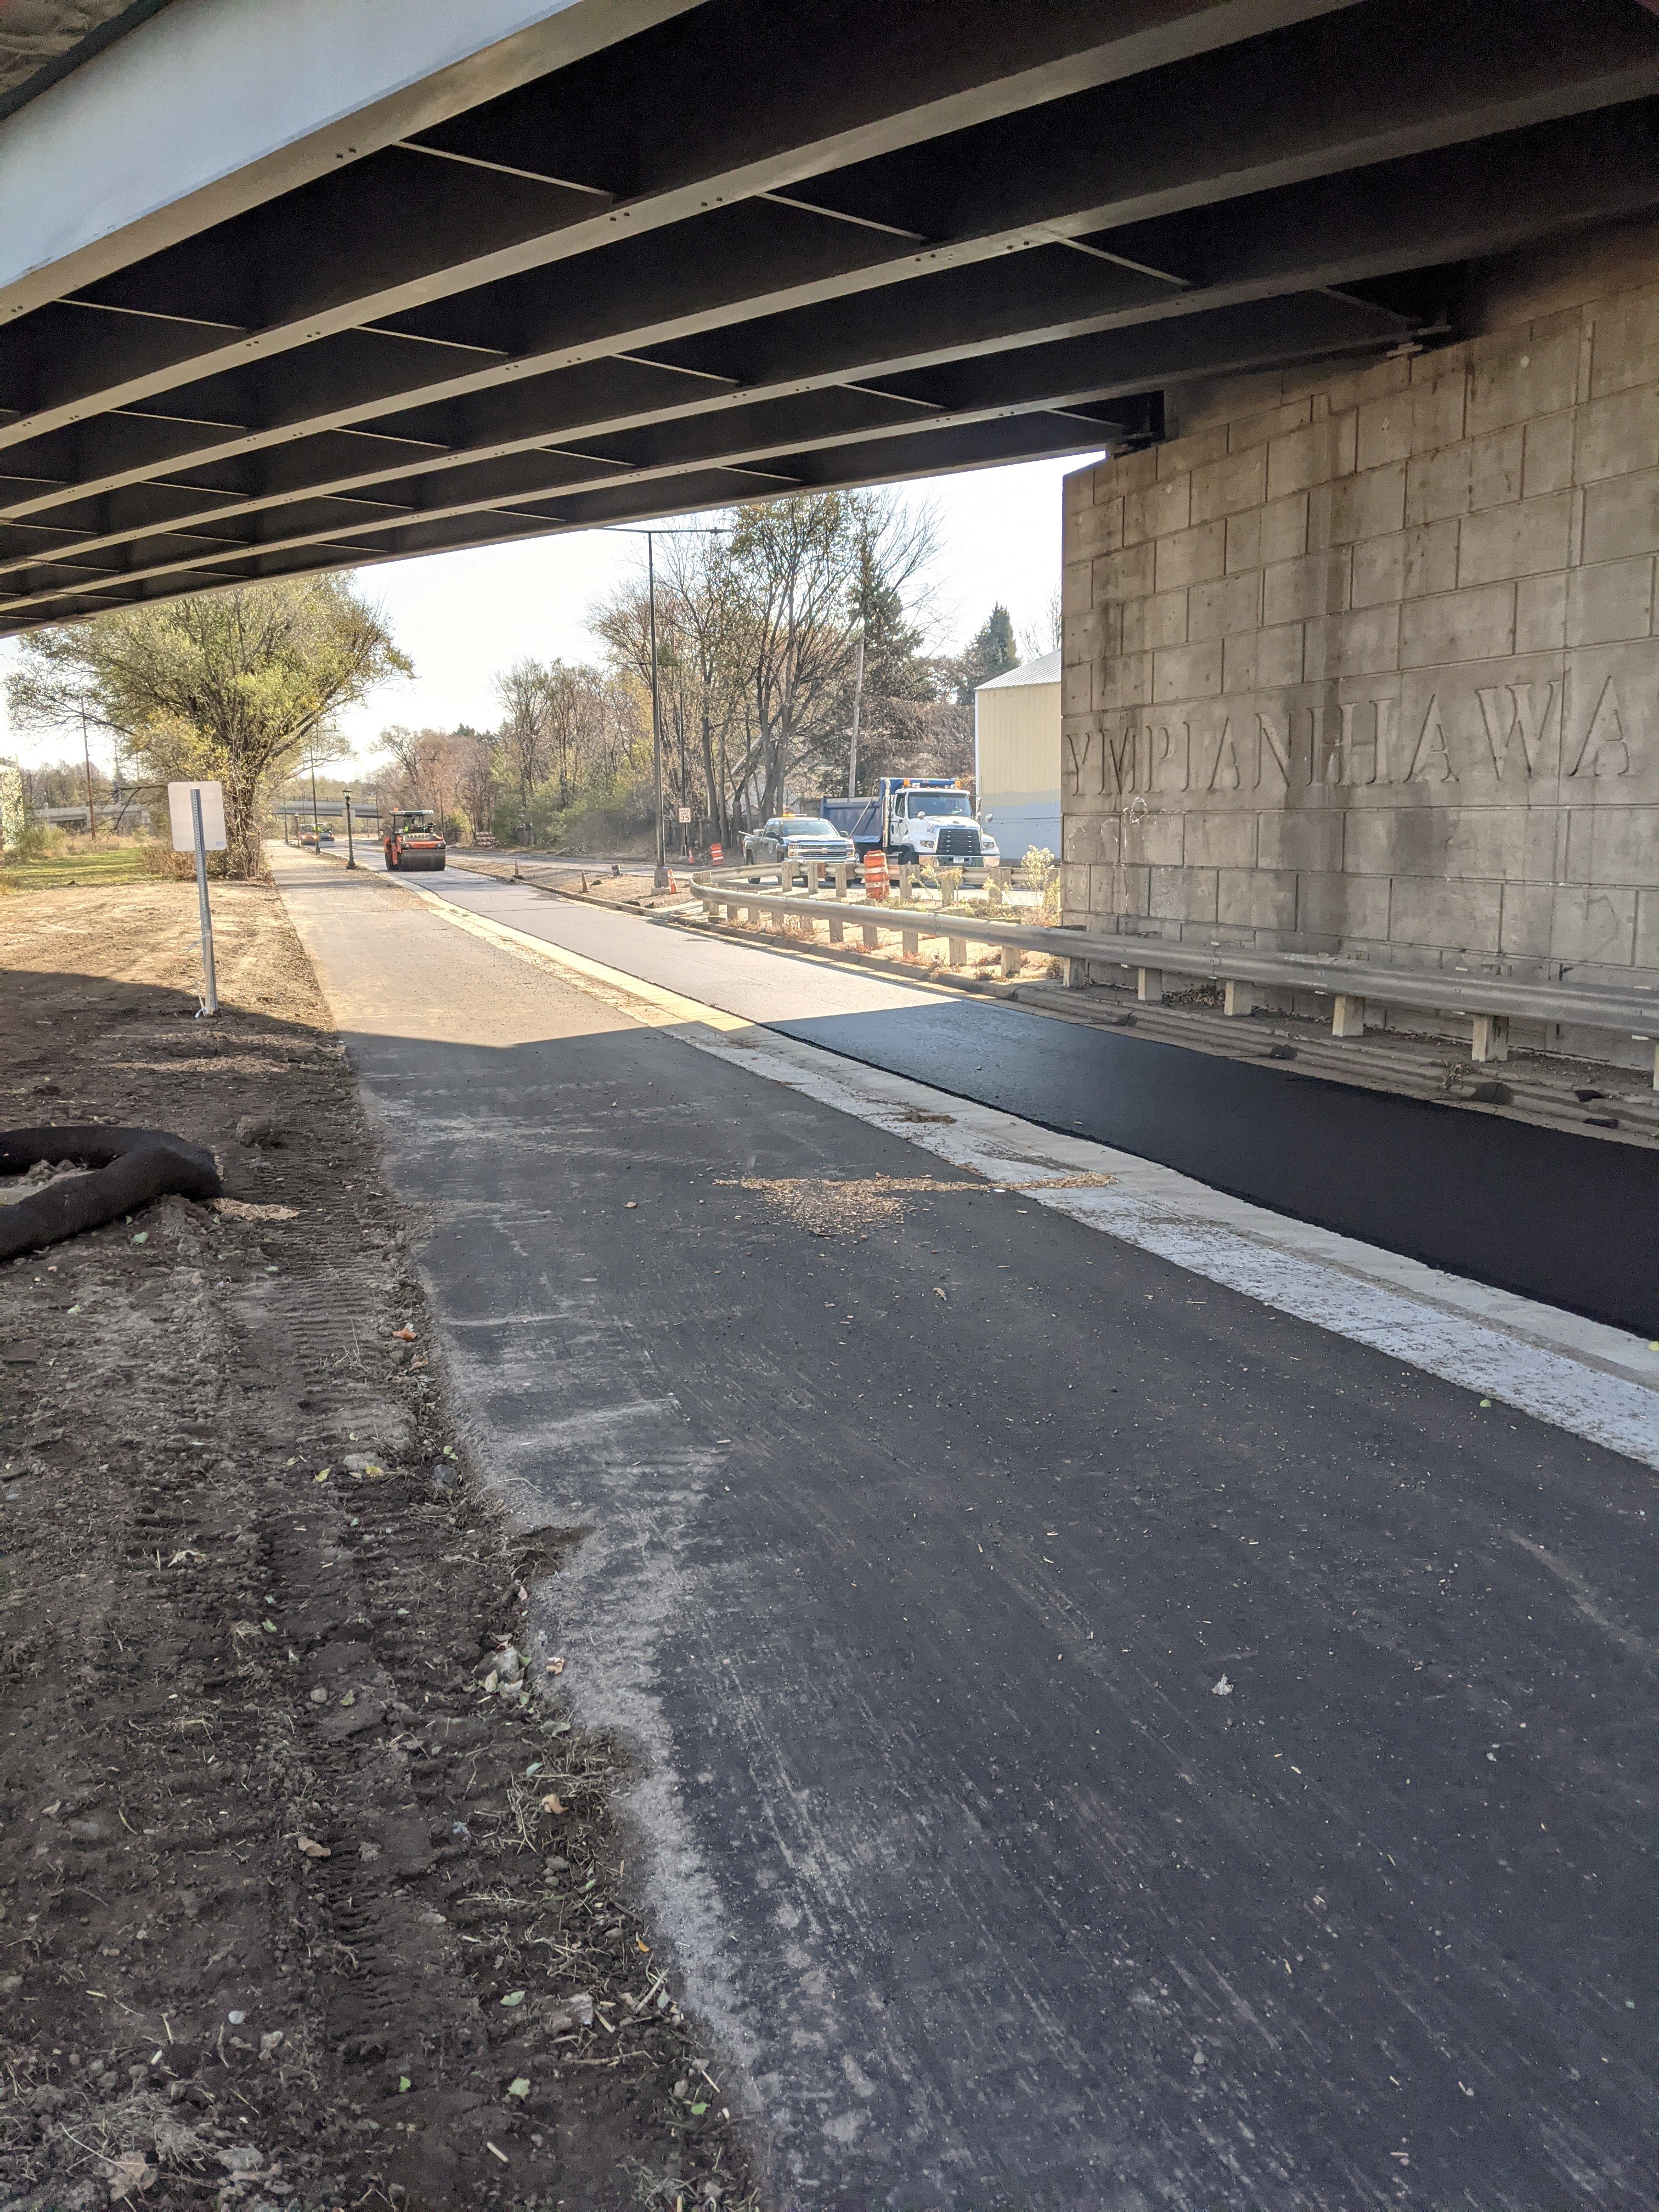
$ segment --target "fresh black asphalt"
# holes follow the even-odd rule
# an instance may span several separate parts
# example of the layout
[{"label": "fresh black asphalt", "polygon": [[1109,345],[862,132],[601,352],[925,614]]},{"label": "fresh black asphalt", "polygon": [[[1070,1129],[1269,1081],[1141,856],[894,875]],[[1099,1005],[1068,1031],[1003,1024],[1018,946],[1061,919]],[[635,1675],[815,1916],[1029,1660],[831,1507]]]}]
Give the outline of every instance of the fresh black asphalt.
[{"label": "fresh black asphalt", "polygon": [[1280,1065],[1237,1061],[982,1000],[969,1000],[740,943],[716,940],[538,894],[529,887],[458,873],[429,880],[448,897],[526,931],[849,1057],[1168,1165],[1231,1194],[1444,1269],[1639,1333],[1659,1337],[1659,1158],[1651,1151],[1304,1076]]}]

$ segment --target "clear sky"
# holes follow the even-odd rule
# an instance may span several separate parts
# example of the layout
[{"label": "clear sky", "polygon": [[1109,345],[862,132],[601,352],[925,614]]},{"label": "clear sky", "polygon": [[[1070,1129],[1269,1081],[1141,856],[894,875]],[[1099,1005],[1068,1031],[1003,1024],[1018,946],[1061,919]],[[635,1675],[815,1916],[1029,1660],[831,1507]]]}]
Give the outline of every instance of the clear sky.
[{"label": "clear sky", "polygon": [[[570,659],[594,657],[586,619],[591,604],[644,564],[644,543],[635,537],[595,532],[411,560],[362,572],[363,586],[385,604],[395,637],[416,664],[415,679],[385,685],[344,720],[343,734],[359,759],[373,755],[379,731],[386,725],[489,727],[500,718],[492,683],[495,673],[524,654]],[[938,509],[941,549],[932,579],[933,643],[940,649],[964,644],[999,599],[1010,609],[1017,630],[1042,620],[1060,574],[1060,479],[1090,456],[933,478],[905,489],[907,497],[932,502]],[[72,753],[70,736],[3,732],[0,750],[30,765]],[[0,645],[0,676],[15,652],[15,642]]]}]

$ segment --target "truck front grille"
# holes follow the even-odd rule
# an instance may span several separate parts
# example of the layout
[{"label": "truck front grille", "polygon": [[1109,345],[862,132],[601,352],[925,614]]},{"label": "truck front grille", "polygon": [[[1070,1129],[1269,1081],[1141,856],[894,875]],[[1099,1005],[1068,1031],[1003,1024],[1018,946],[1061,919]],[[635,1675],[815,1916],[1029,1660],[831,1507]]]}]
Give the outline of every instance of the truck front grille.
[{"label": "truck front grille", "polygon": [[981,850],[980,833],[976,825],[952,825],[943,828],[939,834],[937,850],[939,860],[979,860]]}]

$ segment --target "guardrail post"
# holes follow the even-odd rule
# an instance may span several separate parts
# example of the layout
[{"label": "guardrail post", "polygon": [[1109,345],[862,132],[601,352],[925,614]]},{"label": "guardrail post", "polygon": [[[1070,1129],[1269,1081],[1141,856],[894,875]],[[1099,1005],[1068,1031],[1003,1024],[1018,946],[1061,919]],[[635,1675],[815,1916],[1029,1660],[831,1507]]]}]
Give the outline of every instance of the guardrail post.
[{"label": "guardrail post", "polygon": [[1164,995],[1164,978],[1162,969],[1142,967],[1137,969],[1137,998],[1141,1002],[1150,1004],[1161,1004]]},{"label": "guardrail post", "polygon": [[720,917],[720,902],[717,899],[705,895],[702,901],[706,921],[717,921]]},{"label": "guardrail post", "polygon": [[1347,994],[1336,994],[1334,1003],[1332,1033],[1334,1038],[1346,1038],[1362,1036],[1364,1030],[1365,1001],[1363,997]]},{"label": "guardrail post", "polygon": [[918,931],[908,929],[902,932],[902,952],[904,957],[919,957],[920,939]]},{"label": "guardrail post", "polygon": [[1255,1009],[1255,988],[1251,983],[1230,979],[1225,981],[1224,994],[1224,1013],[1228,1018],[1249,1017]]},{"label": "guardrail post", "polygon": [[908,906],[911,902],[915,869],[911,865],[901,865],[899,871],[900,890],[900,899],[902,903]]},{"label": "guardrail post", "polygon": [[1004,945],[1001,949],[1001,968],[1003,977],[1009,978],[1018,976],[1021,971],[1024,951],[1018,945]]},{"label": "guardrail post", "polygon": [[948,941],[948,965],[953,969],[966,967],[968,963],[968,945],[966,939],[959,937],[951,937]]},{"label": "guardrail post", "polygon": [[807,863],[807,890],[809,896],[817,897],[819,893],[822,878],[823,862],[812,860]]},{"label": "guardrail post", "polygon": [[878,948],[879,939],[879,930],[873,921],[866,921],[862,927],[862,939],[864,946],[867,949],[874,950]]},{"label": "guardrail post", "polygon": [[840,916],[830,917],[828,922],[829,940],[832,945],[844,944],[846,923]]},{"label": "guardrail post", "polygon": [[837,899],[845,900],[848,894],[849,864],[844,861],[836,864],[834,872],[835,885],[835,895]]},{"label": "guardrail post", "polygon": [[1062,988],[1075,989],[1087,986],[1089,964],[1085,960],[1061,956]]},{"label": "guardrail post", "polygon": [[1506,1060],[1509,1055],[1510,1042],[1509,1038],[1510,1021],[1507,1016],[1477,1014],[1473,1018],[1472,1036],[1472,1060],[1478,1064]]}]

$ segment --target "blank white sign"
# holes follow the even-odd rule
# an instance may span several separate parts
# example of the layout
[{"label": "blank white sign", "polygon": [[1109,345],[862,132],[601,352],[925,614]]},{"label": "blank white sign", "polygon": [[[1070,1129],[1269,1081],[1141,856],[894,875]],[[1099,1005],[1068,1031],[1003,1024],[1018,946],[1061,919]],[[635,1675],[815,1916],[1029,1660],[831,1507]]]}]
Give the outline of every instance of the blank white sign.
[{"label": "blank white sign", "polygon": [[173,847],[179,852],[194,852],[195,843],[191,793],[200,792],[204,845],[206,851],[220,851],[228,848],[222,783],[216,781],[173,781],[167,786]]}]

